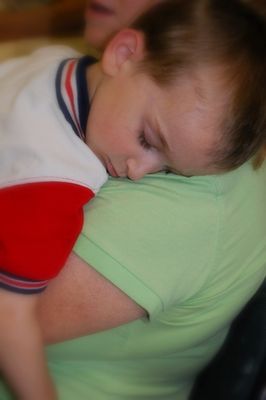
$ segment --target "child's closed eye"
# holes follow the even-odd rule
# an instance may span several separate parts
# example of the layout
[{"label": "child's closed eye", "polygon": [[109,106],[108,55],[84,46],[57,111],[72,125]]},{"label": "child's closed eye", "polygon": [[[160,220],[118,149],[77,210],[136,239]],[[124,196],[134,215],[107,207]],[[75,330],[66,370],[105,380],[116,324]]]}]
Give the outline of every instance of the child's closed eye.
[{"label": "child's closed eye", "polygon": [[142,147],[146,150],[150,150],[152,147],[152,146],[148,141],[146,137],[144,132],[140,132],[142,133],[140,134],[138,140],[139,138],[139,142]]}]

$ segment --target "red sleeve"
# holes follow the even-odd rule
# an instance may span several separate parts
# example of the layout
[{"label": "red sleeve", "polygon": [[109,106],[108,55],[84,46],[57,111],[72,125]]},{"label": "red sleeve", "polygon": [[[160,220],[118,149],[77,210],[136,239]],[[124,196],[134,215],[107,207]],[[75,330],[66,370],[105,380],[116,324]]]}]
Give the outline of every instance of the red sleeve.
[{"label": "red sleeve", "polygon": [[37,280],[49,279],[55,276],[63,266],[74,245],[83,225],[83,206],[94,196],[93,192],[86,188],[75,184],[58,182],[45,182],[20,185],[14,187],[2,189],[0,195],[0,270],[22,278]]}]

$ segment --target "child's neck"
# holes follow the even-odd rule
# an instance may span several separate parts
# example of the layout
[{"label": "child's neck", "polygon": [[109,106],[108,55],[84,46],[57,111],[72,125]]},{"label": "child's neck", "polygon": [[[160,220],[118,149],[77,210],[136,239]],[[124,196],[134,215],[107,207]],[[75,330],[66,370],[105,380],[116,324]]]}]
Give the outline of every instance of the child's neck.
[{"label": "child's neck", "polygon": [[86,73],[87,85],[89,96],[90,102],[91,102],[97,89],[101,82],[104,76],[103,71],[102,73],[101,67],[99,62],[96,63],[88,67]]}]

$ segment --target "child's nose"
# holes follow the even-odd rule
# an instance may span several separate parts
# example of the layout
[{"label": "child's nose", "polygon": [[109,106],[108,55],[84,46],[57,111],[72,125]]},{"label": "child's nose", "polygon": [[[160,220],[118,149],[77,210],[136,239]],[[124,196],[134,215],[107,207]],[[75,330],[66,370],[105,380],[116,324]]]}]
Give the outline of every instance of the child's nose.
[{"label": "child's nose", "polygon": [[158,172],[160,169],[156,163],[151,161],[149,162],[142,162],[139,160],[133,159],[129,159],[127,162],[127,175],[129,179],[134,180],[138,180],[142,178],[146,175],[152,173]]}]

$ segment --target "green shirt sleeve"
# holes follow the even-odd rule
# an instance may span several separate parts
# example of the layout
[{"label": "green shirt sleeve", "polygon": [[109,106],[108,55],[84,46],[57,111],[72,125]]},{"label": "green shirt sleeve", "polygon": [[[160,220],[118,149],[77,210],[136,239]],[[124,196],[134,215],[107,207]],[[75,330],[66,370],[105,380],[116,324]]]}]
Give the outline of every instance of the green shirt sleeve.
[{"label": "green shirt sleeve", "polygon": [[81,257],[148,311],[151,317],[162,311],[174,302],[178,301],[182,302],[187,298],[193,295],[203,285],[215,255],[219,220],[219,205],[217,199],[216,179],[209,177],[187,178],[175,176],[170,174],[155,174],[137,182],[110,179],[97,196],[87,207],[83,232],[74,250]]}]

